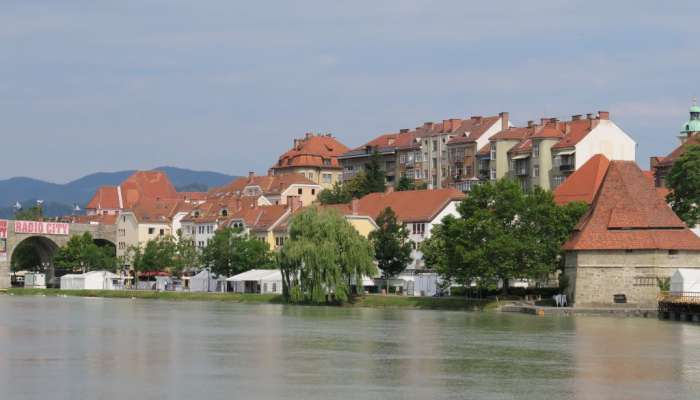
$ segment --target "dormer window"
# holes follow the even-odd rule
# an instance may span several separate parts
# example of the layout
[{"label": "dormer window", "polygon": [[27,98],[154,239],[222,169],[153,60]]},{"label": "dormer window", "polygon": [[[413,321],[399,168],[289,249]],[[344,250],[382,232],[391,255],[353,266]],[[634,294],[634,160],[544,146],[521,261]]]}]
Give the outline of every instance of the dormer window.
[{"label": "dormer window", "polygon": [[229,213],[228,210],[224,208],[220,211],[220,215],[224,217],[227,217]]}]

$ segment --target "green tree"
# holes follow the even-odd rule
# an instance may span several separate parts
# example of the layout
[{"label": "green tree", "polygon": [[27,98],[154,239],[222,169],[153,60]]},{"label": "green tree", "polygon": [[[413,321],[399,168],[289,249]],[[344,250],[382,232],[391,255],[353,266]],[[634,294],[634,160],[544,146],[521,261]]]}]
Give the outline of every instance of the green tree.
[{"label": "green tree", "polygon": [[202,255],[203,264],[217,274],[229,276],[252,269],[266,269],[274,266],[272,256],[268,244],[232,228],[224,228],[218,230],[209,242]]},{"label": "green tree", "polygon": [[24,240],[16,247],[12,254],[11,263],[11,271],[32,270],[38,268],[41,264],[41,260],[40,256],[31,240]]},{"label": "green tree", "polygon": [[36,221],[43,221],[43,210],[41,205],[37,204],[27,209],[20,209],[15,212],[15,220]]},{"label": "green tree", "polygon": [[688,147],[683,154],[674,164],[671,169],[667,178],[667,186],[671,191],[667,197],[667,200],[673,209],[678,215],[688,226],[692,227],[700,223],[700,146],[694,145]]},{"label": "green tree", "polygon": [[139,274],[146,272],[162,272],[169,271],[176,264],[177,248],[177,244],[175,240],[172,236],[165,236],[152,240],[148,241],[144,246],[138,245],[128,246],[126,260],[131,267],[134,277],[135,284],[138,286]]},{"label": "green tree", "polygon": [[385,192],[385,174],[380,165],[380,156],[375,151],[370,158],[369,163],[365,164],[365,175],[364,190],[367,192],[363,194],[377,192]]},{"label": "green tree", "polygon": [[289,239],[279,253],[278,261],[283,277],[283,289],[285,298],[289,301],[314,303],[343,302],[347,301],[351,295],[353,286],[359,291],[362,286],[363,276],[376,276],[377,270],[373,260],[373,249],[368,240],[363,237],[338,213],[332,210],[319,210],[310,208],[296,214],[290,223],[289,232]]},{"label": "green tree", "polygon": [[103,246],[98,246],[94,241],[92,236],[88,231],[80,235],[72,236],[66,245],[58,249],[54,259],[54,263],[57,267],[62,269],[67,272],[76,272],[83,273],[94,270],[107,270],[112,271],[116,270],[117,262],[114,247],[109,245]]},{"label": "green tree", "polygon": [[408,232],[404,226],[398,222],[395,213],[389,206],[379,214],[376,222],[378,226],[378,229],[370,233],[369,238],[373,246],[378,266],[386,283],[387,293],[389,279],[401,273],[412,260],[411,255],[412,247],[408,237]]},{"label": "green tree", "polygon": [[398,191],[405,191],[416,190],[416,188],[415,181],[411,179],[406,176],[402,176],[399,180],[397,184],[396,189]]},{"label": "green tree", "polygon": [[341,182],[336,182],[331,189],[324,189],[319,193],[318,198],[321,204],[338,204],[347,203],[352,200],[352,194],[348,190],[349,185],[345,185],[340,183]]},{"label": "green tree", "polygon": [[198,269],[201,263],[201,254],[192,240],[188,240],[180,234],[175,246],[175,255],[173,259],[173,263],[170,269],[171,274],[178,276],[181,276],[184,272]]},{"label": "green tree", "polygon": [[523,192],[517,183],[506,179],[476,186],[457,208],[461,217],[448,216],[442,220],[442,224],[433,228],[431,236],[421,247],[427,264],[434,266],[444,276],[468,286],[473,282],[482,285],[492,284],[499,280],[504,281],[504,292],[508,292],[508,280],[519,278],[543,278],[556,269],[561,258],[561,247],[570,235],[575,225],[587,208],[578,202],[562,207],[555,205],[551,192],[536,188],[530,192]]}]

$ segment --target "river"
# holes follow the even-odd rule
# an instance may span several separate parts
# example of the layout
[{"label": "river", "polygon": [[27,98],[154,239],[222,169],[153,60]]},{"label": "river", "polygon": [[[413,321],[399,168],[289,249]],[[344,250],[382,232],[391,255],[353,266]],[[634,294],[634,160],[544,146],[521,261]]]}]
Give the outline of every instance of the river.
[{"label": "river", "polygon": [[0,399],[257,399],[561,399],[700,399],[700,325],[635,318],[573,317],[542,317],[508,314],[238,304],[213,302],[175,302],[147,300],[0,296]]}]

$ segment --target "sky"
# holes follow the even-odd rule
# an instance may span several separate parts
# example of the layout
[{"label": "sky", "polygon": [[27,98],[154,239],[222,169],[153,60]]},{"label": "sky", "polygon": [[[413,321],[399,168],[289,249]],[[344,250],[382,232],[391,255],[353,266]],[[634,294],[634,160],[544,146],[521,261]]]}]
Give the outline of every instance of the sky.
[{"label": "sky", "polygon": [[252,170],[263,174],[305,131],[331,133],[352,148],[380,134],[444,119],[509,112],[516,126],[543,117],[563,118],[603,110],[638,143],[637,160],[647,170],[651,155],[665,155],[677,145],[677,135],[695,95],[700,97],[700,26],[698,1],[484,1],[356,0],[352,1],[122,0],[3,0],[0,15],[0,178],[27,176],[62,183],[92,172],[151,168],[165,165],[242,175]]}]

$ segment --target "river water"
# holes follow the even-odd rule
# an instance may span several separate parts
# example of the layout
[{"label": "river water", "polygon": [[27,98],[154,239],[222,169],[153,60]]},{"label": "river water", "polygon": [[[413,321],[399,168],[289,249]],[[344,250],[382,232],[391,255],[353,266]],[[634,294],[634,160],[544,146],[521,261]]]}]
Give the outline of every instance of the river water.
[{"label": "river water", "polygon": [[700,325],[635,318],[621,319],[598,317],[539,317],[511,314],[256,305],[210,302],[174,302],[146,300],[0,296],[0,399],[266,399],[561,399],[700,399]]}]

